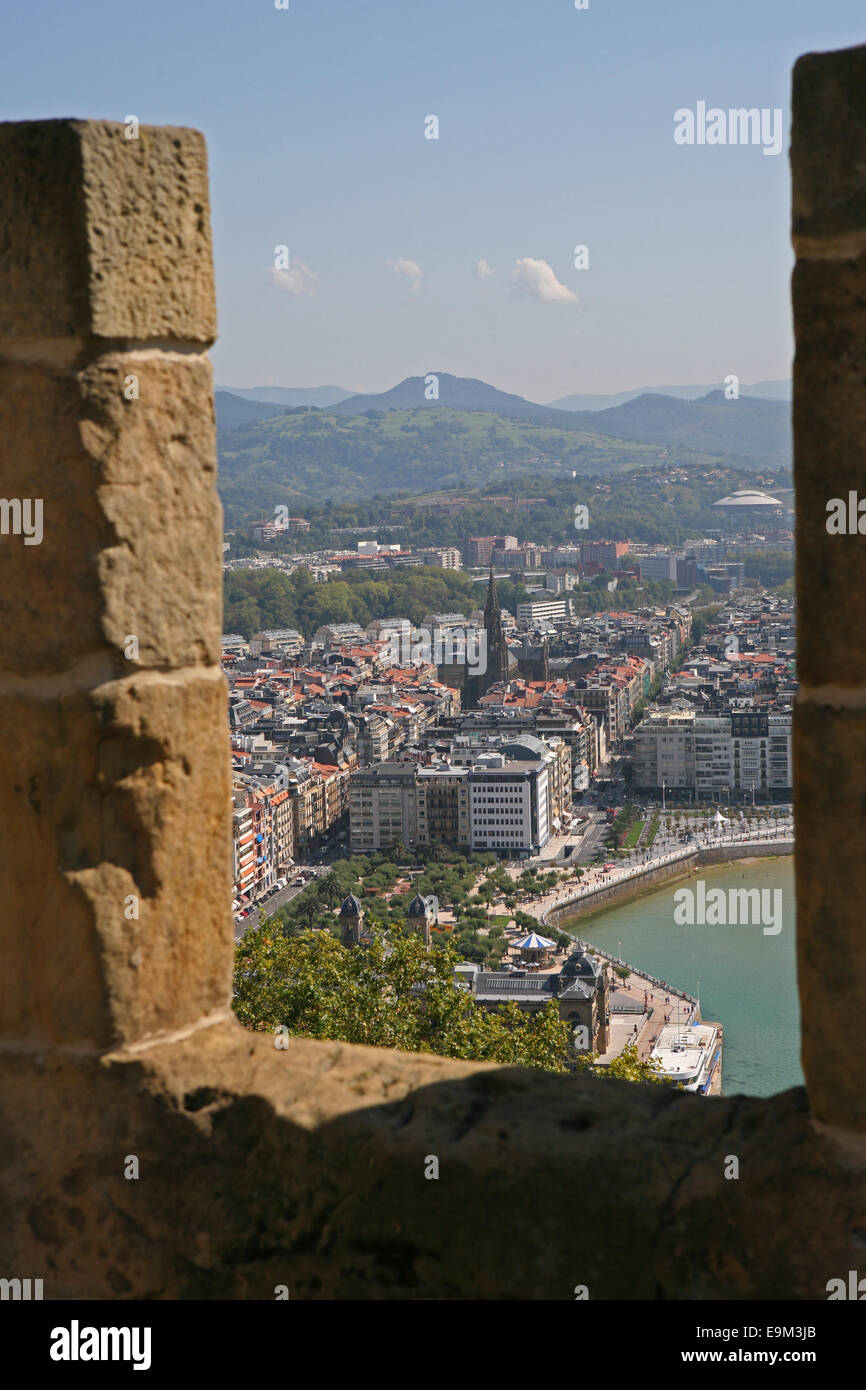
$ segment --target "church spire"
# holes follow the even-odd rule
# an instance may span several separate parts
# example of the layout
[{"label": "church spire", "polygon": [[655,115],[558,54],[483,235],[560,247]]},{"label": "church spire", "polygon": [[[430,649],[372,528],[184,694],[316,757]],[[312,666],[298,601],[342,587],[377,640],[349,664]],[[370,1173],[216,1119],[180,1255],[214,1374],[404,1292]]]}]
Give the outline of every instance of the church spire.
[{"label": "church spire", "polygon": [[489,579],[487,597],[485,607],[485,619],[495,615],[500,615],[500,607],[494,579],[492,564],[489,573]]}]

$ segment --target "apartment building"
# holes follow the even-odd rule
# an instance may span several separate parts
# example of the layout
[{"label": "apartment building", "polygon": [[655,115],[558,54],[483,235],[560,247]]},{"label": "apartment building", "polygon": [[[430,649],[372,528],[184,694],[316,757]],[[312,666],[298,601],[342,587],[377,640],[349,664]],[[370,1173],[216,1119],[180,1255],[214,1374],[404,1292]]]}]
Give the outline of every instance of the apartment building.
[{"label": "apartment building", "polygon": [[497,540],[492,536],[470,538],[464,543],[463,552],[466,565],[472,567],[477,567],[489,564]]},{"label": "apartment building", "polygon": [[535,600],[517,604],[516,608],[517,624],[522,629],[528,629],[539,623],[559,621],[567,619],[570,613],[570,601],[566,598],[549,598],[551,599]]},{"label": "apartment building", "polygon": [[352,853],[373,853],[380,849],[389,847],[398,840],[410,847],[418,843],[417,765],[413,763],[383,762],[375,766],[360,769],[352,774],[349,791],[350,845]]},{"label": "apartment building", "polygon": [[289,788],[293,819],[293,831],[297,857],[302,858],[310,850],[312,843],[324,833],[327,825],[327,792],[324,782],[315,772],[311,760],[295,759],[292,765],[292,778]]},{"label": "apartment building", "polygon": [[[350,846],[353,853],[373,853],[400,840],[410,847],[439,840],[452,845],[495,851],[516,858],[539,853],[551,836],[551,798],[564,796],[561,786],[562,755],[557,751],[535,756],[536,750],[522,749],[520,758],[509,758],[501,751],[475,752],[470,765],[448,764],[421,767],[413,763],[388,763],[354,772],[350,786]],[[557,790],[551,792],[551,768]]]},{"label": "apartment building", "polygon": [[424,566],[439,567],[451,570],[460,570],[462,566],[462,558],[460,550],[454,546],[426,548],[418,551],[417,556]]},{"label": "apartment building", "polygon": [[696,717],[694,721],[694,745],[695,789],[699,795],[709,799],[731,787],[731,733],[730,718],[725,716],[711,717]]},{"label": "apartment building", "polygon": [[573,797],[572,749],[564,738],[555,735],[542,738],[532,733],[507,728],[507,722],[501,731],[458,735],[451,744],[450,759],[452,767],[472,768],[478,765],[482,753],[498,752],[508,761],[534,764],[543,761],[548,768],[547,789],[547,820],[552,832],[558,831],[571,808]]},{"label": "apartment building", "polygon": [[585,686],[581,686],[577,692],[580,703],[590,713],[599,717],[604,726],[607,746],[617,742],[625,736],[629,726],[629,698],[628,691],[611,680],[602,682],[590,677]]},{"label": "apartment building", "polygon": [[469,788],[465,767],[443,765],[419,768],[416,780],[418,843],[428,844],[436,841],[466,849],[470,844]]},{"label": "apartment building", "polygon": [[582,566],[597,564],[606,569],[615,569],[619,557],[629,552],[631,541],[586,540],[579,543]]},{"label": "apartment building", "polygon": [[695,788],[694,710],[681,711],[650,713],[636,726],[633,736],[633,779],[636,786],[642,788]]},{"label": "apartment building", "polygon": [[670,552],[662,552],[653,554],[641,555],[636,557],[639,564],[642,579],[652,581],[666,580],[676,583],[677,579],[677,560],[683,557]]},{"label": "apartment building", "polygon": [[635,728],[633,740],[634,785],[644,789],[696,790],[699,796],[737,797],[787,795],[792,787],[791,714],[751,708],[713,716],[696,714],[694,710],[651,713]]},{"label": "apartment building", "polygon": [[256,827],[256,817],[249,799],[243,789],[233,792],[232,833],[232,872],[234,903],[232,907],[247,905],[255,901],[257,880]]}]

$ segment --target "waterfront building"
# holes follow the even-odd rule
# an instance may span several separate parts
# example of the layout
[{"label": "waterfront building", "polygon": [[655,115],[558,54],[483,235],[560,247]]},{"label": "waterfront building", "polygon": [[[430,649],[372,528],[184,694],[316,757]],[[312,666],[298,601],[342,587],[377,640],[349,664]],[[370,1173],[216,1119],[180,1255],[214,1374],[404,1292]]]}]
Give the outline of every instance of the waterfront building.
[{"label": "waterfront building", "polygon": [[[503,1003],[514,1002],[525,1013],[538,1013],[551,999],[556,1001],[559,1015],[571,1025],[569,1057],[572,1062],[588,1050],[603,1053],[608,1049],[610,1012],[607,974],[600,962],[582,949],[577,949],[569,955],[560,971],[547,974],[528,974],[520,971],[506,972],[486,972],[477,967],[462,973],[477,1003],[487,1010],[498,1010]],[[586,1030],[580,1047],[579,1027]]]}]

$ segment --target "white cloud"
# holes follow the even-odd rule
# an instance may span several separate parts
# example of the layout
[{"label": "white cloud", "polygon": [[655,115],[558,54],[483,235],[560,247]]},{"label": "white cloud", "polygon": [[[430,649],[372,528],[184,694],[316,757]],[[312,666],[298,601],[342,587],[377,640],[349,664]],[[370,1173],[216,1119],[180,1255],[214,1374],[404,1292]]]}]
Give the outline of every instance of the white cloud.
[{"label": "white cloud", "polygon": [[288,294],[295,295],[314,295],[319,282],[318,277],[302,262],[298,260],[293,260],[291,268],[287,270],[272,267],[271,272],[274,283]]},{"label": "white cloud", "polygon": [[486,278],[495,274],[495,270],[491,268],[485,259],[481,258],[476,264],[475,275],[479,278]]},{"label": "white cloud", "polygon": [[386,268],[393,270],[395,274],[403,276],[410,280],[413,289],[417,289],[421,281],[423,273],[417,262],[407,258],[401,258],[397,261],[389,260],[386,264]]},{"label": "white cloud", "polygon": [[558,280],[551,266],[544,260],[529,258],[520,258],[516,262],[511,274],[516,294],[534,297],[543,302],[556,303],[576,303],[579,297]]}]

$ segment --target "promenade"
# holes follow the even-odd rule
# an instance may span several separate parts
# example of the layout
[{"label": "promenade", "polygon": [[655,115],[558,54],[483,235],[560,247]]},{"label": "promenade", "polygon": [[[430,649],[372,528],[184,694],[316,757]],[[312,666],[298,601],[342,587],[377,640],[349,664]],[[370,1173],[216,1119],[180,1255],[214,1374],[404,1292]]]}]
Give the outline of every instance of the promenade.
[{"label": "promenade", "polygon": [[[537,918],[542,928],[570,931],[553,919],[568,915],[569,909],[596,906],[600,910],[643,891],[651,891],[659,883],[706,863],[720,864],[737,858],[794,852],[793,817],[786,816],[755,829],[725,829],[695,834],[687,843],[672,847],[669,840],[657,852],[636,850],[618,862],[606,860],[610,867],[596,866],[585,871],[579,885],[557,888],[522,909]],[[699,1001],[695,997],[646,972],[637,971],[618,957],[576,936],[574,942],[611,966],[610,1018],[609,1047],[599,1060],[607,1064],[633,1043],[641,1060],[646,1060],[667,1024],[701,1022]],[[720,1091],[721,1072],[714,1078],[713,1093]],[[612,973],[618,968],[629,972],[622,978]]]},{"label": "promenade", "polygon": [[[708,862],[721,863],[727,858],[756,857],[764,849],[769,853],[794,853],[793,817],[787,816],[765,830],[706,832],[696,835],[685,844],[672,848],[665,847],[660,851],[632,851],[627,858],[605,861],[611,867],[595,866],[586,870],[578,884],[556,889],[524,907],[527,913],[537,917],[540,923],[549,928],[555,925],[549,915],[586,904],[612,902],[627,895],[630,890],[641,887],[641,881],[646,880],[646,888],[651,887],[659,871],[681,866],[685,873],[692,865]],[[608,891],[619,888],[620,893]]]}]

